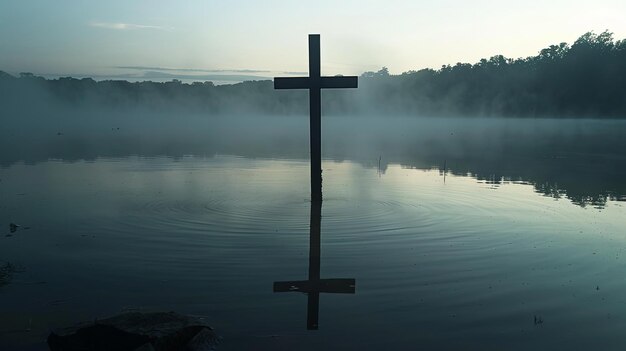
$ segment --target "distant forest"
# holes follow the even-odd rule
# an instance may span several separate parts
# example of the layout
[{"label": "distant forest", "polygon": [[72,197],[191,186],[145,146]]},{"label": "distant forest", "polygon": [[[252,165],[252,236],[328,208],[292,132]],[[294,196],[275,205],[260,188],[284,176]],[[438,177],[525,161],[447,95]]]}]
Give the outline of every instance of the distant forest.
[{"label": "distant forest", "polygon": [[[391,114],[437,116],[494,116],[626,118],[626,40],[614,40],[612,33],[606,31],[599,34],[588,32],[581,36],[572,44],[562,43],[545,48],[535,56],[513,59],[497,55],[474,64],[464,63],[442,66],[439,70],[425,69],[393,75],[384,67],[377,72],[364,72],[359,79],[359,89],[323,91],[323,111],[327,114]],[[215,85],[211,82],[184,84],[178,80],[162,83],[153,82],[97,81],[90,79],[63,78],[48,80],[26,72],[14,77],[0,70],[0,110],[15,112],[38,108],[75,108],[146,109],[165,112],[198,112],[212,114],[245,113],[276,114],[302,114],[308,111],[308,91],[274,91],[272,81],[250,81],[229,85]]]}]

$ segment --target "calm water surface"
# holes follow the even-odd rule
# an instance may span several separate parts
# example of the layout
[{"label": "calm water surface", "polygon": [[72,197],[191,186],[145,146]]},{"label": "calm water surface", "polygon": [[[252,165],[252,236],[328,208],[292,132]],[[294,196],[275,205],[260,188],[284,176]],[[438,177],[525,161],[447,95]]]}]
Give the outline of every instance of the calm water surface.
[{"label": "calm water surface", "polygon": [[[218,350],[266,350],[482,349],[487,350],[622,349],[626,343],[626,213],[622,193],[613,191],[601,204],[583,204],[555,189],[548,191],[535,183],[454,174],[437,169],[407,167],[390,161],[381,168],[361,162],[325,160],[324,165],[324,200],[321,212],[321,278],[355,278],[355,294],[321,293],[318,331],[307,330],[307,295],[297,292],[273,293],[273,283],[308,279],[311,204],[309,200],[308,163],[300,159],[245,158],[229,156],[168,158],[132,156],[68,162],[50,160],[31,164],[15,162],[0,169],[0,261],[9,262],[17,269],[0,283],[0,349],[46,350],[44,340],[51,329],[112,315],[124,310],[171,310],[205,317],[223,339]],[[24,226],[10,234],[10,222]]]}]

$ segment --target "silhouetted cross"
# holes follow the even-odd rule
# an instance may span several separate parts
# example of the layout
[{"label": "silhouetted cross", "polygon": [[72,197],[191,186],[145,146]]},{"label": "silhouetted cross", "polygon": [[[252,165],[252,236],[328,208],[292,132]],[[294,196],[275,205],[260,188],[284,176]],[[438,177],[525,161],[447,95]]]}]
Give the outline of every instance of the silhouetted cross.
[{"label": "silhouetted cross", "polygon": [[321,143],[321,89],[328,88],[357,88],[358,84],[358,77],[354,76],[321,77],[320,52],[320,38],[319,34],[309,34],[309,77],[280,77],[274,78],[274,89],[309,89],[310,107],[310,141],[311,163],[311,195],[313,201],[322,201],[322,196]]},{"label": "silhouetted cross", "polygon": [[354,294],[356,281],[353,279],[320,279],[321,247],[321,213],[322,201],[312,201],[311,206],[310,231],[309,275],[308,280],[302,281],[294,281],[274,282],[273,289],[274,292],[300,292],[308,294],[307,313],[307,330],[318,330],[319,310],[319,301],[320,293],[335,293]]}]

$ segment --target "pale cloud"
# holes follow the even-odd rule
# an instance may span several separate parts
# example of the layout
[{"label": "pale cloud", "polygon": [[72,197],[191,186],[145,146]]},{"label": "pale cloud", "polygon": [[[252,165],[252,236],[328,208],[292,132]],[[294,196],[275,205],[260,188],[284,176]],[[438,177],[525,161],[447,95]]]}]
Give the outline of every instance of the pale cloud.
[{"label": "pale cloud", "polygon": [[174,28],[158,26],[150,25],[134,24],[128,23],[106,22],[90,22],[89,25],[94,27],[117,30],[132,30],[143,29],[166,30],[171,30]]}]

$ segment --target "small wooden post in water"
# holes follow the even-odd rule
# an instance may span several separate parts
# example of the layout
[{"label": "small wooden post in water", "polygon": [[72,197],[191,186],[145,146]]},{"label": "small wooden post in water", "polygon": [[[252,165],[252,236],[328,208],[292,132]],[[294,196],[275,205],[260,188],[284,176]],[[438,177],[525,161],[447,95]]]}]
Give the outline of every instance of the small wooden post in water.
[{"label": "small wooden post in water", "polygon": [[274,89],[309,89],[310,111],[310,125],[311,181],[311,197],[312,201],[322,201],[322,180],[321,157],[321,89],[328,88],[358,88],[358,77],[354,76],[321,77],[320,50],[320,34],[309,34],[309,77],[276,77],[274,80]]}]

